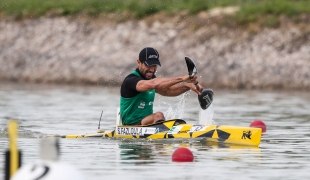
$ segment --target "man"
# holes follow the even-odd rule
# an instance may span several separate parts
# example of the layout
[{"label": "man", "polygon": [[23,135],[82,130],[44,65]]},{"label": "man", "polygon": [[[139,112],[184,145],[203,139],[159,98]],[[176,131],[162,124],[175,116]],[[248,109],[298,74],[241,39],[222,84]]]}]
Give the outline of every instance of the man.
[{"label": "man", "polygon": [[161,66],[159,59],[159,55],[156,49],[149,47],[145,47],[139,54],[139,58],[137,61],[138,65],[137,69],[131,72],[124,80],[121,86],[120,111],[120,116],[122,120],[122,125],[144,125],[156,123],[156,122],[161,120],[165,120],[164,114],[161,112],[157,112],[153,113],[153,104],[156,92],[164,96],[177,96],[189,90],[192,90],[199,94],[202,88],[200,84],[197,90],[194,84],[196,82],[197,76],[190,78],[190,76],[186,75],[178,77],[166,78],[156,78],[155,74],[157,69],[157,66]]}]

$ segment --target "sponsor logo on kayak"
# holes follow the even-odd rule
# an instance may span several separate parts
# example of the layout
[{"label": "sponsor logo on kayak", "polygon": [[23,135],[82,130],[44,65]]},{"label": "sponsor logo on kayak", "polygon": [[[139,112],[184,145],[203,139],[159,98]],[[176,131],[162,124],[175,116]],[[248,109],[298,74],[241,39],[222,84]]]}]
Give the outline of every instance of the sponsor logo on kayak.
[{"label": "sponsor logo on kayak", "polygon": [[251,131],[243,131],[243,134],[241,139],[251,139],[251,135],[252,135]]},{"label": "sponsor logo on kayak", "polygon": [[136,135],[143,136],[145,134],[155,134],[156,132],[156,128],[150,128],[134,127],[117,127],[116,129],[116,133],[119,135]]},{"label": "sponsor logo on kayak", "polygon": [[144,134],[156,134],[158,132],[157,128],[145,128]]},{"label": "sponsor logo on kayak", "polygon": [[167,134],[175,134],[179,133],[179,132],[182,128],[182,126],[173,126],[168,132]]},{"label": "sponsor logo on kayak", "polygon": [[189,132],[203,131],[204,130],[208,127],[207,126],[203,126],[196,125],[192,126],[192,127]]}]

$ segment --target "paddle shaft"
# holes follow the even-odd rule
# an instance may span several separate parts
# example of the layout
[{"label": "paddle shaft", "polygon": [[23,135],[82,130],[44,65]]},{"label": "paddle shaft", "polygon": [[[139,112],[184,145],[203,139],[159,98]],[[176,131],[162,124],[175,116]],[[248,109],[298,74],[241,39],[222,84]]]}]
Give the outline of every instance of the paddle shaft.
[{"label": "paddle shaft", "polygon": [[193,84],[195,85],[197,90],[200,90],[200,88],[198,84],[198,81],[197,81]]}]

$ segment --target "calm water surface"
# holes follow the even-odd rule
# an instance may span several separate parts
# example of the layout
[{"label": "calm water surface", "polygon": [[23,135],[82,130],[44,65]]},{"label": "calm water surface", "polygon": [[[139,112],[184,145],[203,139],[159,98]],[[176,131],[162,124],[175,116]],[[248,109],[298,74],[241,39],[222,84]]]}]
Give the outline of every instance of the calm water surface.
[{"label": "calm water surface", "polygon": [[[261,145],[257,148],[234,146],[223,146],[213,145],[203,141],[192,140],[188,141],[113,140],[94,138],[90,139],[61,139],[61,161],[71,164],[83,173],[89,180],[98,180],[107,178],[133,180],[140,179],[208,179],[212,178],[231,179],[310,179],[310,125],[310,94],[305,92],[288,92],[240,91],[215,91],[214,104],[213,102],[214,114],[213,119],[217,125],[227,125],[248,126],[255,119],[262,119],[267,124],[267,131],[263,136]],[[112,131],[115,125],[116,112],[119,100],[118,88],[110,88],[99,86],[94,87],[38,85],[28,84],[14,84],[0,83],[0,146],[3,153],[8,146],[8,141],[5,130],[9,119],[16,119],[20,123],[18,145],[23,152],[23,164],[28,164],[38,159],[40,136],[44,134],[78,134],[93,133],[97,131],[99,119],[102,111],[103,113],[100,128]],[[161,110],[170,118],[182,118],[191,124],[198,124],[200,108],[195,93],[190,93],[189,95],[172,98],[158,96],[155,103],[155,110]],[[171,161],[171,156],[174,150],[181,146],[187,147],[193,152],[195,159],[193,163],[177,163]],[[0,178],[4,177],[4,155],[0,159]]]}]

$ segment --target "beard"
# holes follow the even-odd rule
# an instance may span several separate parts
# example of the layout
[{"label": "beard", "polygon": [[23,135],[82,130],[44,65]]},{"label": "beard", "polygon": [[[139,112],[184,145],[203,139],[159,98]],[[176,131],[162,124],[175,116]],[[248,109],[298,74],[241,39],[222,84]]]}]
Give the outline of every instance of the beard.
[{"label": "beard", "polygon": [[156,71],[145,70],[141,71],[143,70],[139,70],[141,75],[145,78],[144,79],[150,80],[151,79],[154,77]]},{"label": "beard", "polygon": [[152,79],[153,75],[154,77],[155,72],[154,71],[150,71],[148,70],[143,73],[146,79]]},{"label": "beard", "polygon": [[144,68],[143,66],[139,66],[138,69],[141,76],[145,79],[149,80],[155,77],[155,75],[157,71],[157,69],[155,68]]}]

